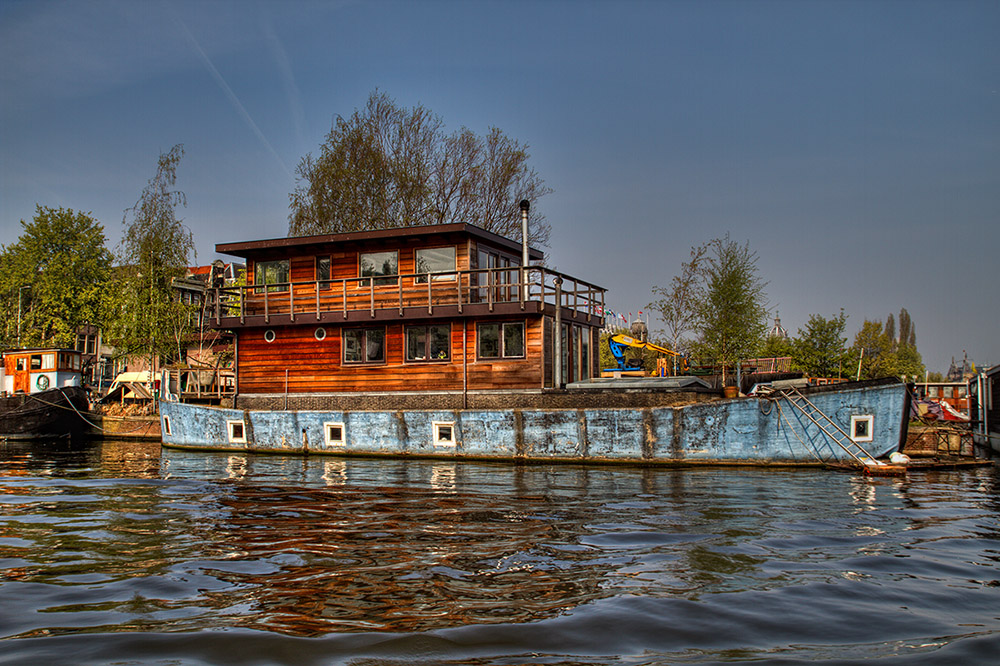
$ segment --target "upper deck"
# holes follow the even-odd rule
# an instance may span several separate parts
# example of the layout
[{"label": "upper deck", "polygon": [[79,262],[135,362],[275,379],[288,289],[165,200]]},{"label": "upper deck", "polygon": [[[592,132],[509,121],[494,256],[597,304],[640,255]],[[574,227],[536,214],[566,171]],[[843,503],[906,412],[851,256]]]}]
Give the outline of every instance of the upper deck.
[{"label": "upper deck", "polygon": [[[243,257],[247,260],[247,284],[215,288],[208,292],[208,313],[215,327],[233,329],[264,326],[315,323],[349,323],[530,314],[558,314],[566,320],[597,327],[603,324],[604,288],[538,265],[523,266],[523,247],[518,243],[471,225],[452,224],[220,244],[216,251]],[[542,252],[529,248],[529,259],[542,260]]]},{"label": "upper deck", "polygon": [[603,325],[604,289],[556,271],[536,266],[503,269],[472,269],[430,274],[396,274],[380,278],[359,277],[272,283],[265,286],[250,285],[225,287],[211,290],[209,298],[211,316],[216,328],[234,328],[301,323],[349,323],[394,320],[476,317],[528,313],[553,315],[558,304],[563,320]]}]

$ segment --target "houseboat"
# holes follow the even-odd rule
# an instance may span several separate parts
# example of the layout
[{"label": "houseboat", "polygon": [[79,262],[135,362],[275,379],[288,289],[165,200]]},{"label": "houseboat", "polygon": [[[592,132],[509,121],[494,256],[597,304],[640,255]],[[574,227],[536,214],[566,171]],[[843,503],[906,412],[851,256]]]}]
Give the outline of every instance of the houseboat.
[{"label": "houseboat", "polygon": [[0,398],[0,440],[81,437],[87,428],[85,415],[89,408],[87,393],[82,384],[80,351],[65,349],[28,349],[2,352],[3,363],[0,369],[0,382],[3,394]]},{"label": "houseboat", "polygon": [[213,450],[590,462],[805,462],[858,457],[850,448],[864,441],[874,456],[896,450],[905,433],[906,387],[897,380],[795,390],[798,397],[782,405],[782,391],[750,399],[727,399],[696,377],[599,378],[599,346],[606,289],[543,266],[543,252],[466,223],[218,244],[215,250],[247,262],[247,285],[213,288],[211,297],[213,325],[234,333],[236,390],[231,408],[180,403],[166,390],[160,408],[163,444],[168,447]]}]

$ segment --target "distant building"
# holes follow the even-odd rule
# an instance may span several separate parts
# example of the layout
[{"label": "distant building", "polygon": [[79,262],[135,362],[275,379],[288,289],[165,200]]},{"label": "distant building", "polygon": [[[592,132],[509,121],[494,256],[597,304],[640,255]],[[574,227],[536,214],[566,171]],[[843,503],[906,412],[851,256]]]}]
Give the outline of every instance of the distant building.
[{"label": "distant building", "polygon": [[776,314],[774,321],[774,325],[767,336],[771,338],[787,339],[788,335],[787,330],[782,327],[780,322],[780,318]]}]

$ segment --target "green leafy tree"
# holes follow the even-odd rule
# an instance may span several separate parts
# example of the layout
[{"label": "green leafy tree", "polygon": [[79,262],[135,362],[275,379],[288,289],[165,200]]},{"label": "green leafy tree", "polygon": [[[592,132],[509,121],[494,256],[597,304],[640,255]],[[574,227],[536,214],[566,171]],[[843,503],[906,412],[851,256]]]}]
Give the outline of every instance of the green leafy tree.
[{"label": "green leafy tree", "polygon": [[848,362],[845,332],[847,316],[842,309],[840,314],[829,319],[817,314],[810,315],[805,328],[798,331],[798,336],[794,342],[794,361],[797,369],[810,376],[819,377],[838,377],[845,371]]},{"label": "green leafy tree", "polygon": [[[473,224],[503,236],[519,239],[521,232],[520,200],[535,201],[551,191],[528,165],[528,147],[506,136],[500,129],[493,128],[483,137],[466,128],[447,135],[442,120],[420,104],[410,109],[399,107],[391,98],[377,90],[370,95],[365,110],[357,110],[348,118],[338,116],[317,157],[307,154],[296,167],[299,184],[290,196],[289,236],[358,231],[408,226],[460,222]],[[529,241],[535,244],[547,245],[550,227],[532,206]]]},{"label": "green leafy tree", "polygon": [[183,147],[177,144],[169,152],[159,155],[156,175],[149,181],[135,205],[126,210],[123,220],[124,231],[117,258],[120,264],[115,281],[116,289],[109,291],[106,301],[106,337],[122,356],[145,357],[151,369],[155,369],[157,359],[181,355],[180,342],[193,323],[193,306],[180,303],[172,287],[173,280],[184,275],[190,256],[195,252],[191,231],[176,217],[176,207],[187,205],[183,192],[175,190],[177,166],[183,154]]},{"label": "green leafy tree", "polygon": [[699,351],[703,355],[723,365],[723,383],[728,369],[741,359],[750,357],[760,348],[767,330],[766,284],[760,277],[757,266],[757,254],[750,249],[749,242],[741,244],[731,240],[727,234],[724,238],[711,240],[704,268],[704,295],[698,307]]},{"label": "green leafy tree", "polygon": [[98,324],[99,303],[111,263],[111,254],[106,248],[104,230],[89,214],[68,209],[37,206],[32,222],[21,221],[23,231],[17,242],[0,250],[0,291],[3,295],[5,309],[4,346],[74,348],[77,331],[84,324]]},{"label": "green leafy tree", "polygon": [[852,365],[861,367],[860,377],[866,379],[885,377],[905,377],[909,379],[922,377],[925,371],[921,356],[917,349],[915,327],[908,312],[903,308],[899,313],[897,334],[897,319],[890,312],[884,325],[879,322],[866,320],[861,330],[857,335],[851,351]]},{"label": "green leafy tree", "polygon": [[855,368],[860,368],[856,375],[862,379],[872,379],[895,375],[896,365],[896,358],[893,349],[893,339],[888,335],[882,322],[865,320],[860,331],[856,334],[851,356],[852,365],[857,364]]}]

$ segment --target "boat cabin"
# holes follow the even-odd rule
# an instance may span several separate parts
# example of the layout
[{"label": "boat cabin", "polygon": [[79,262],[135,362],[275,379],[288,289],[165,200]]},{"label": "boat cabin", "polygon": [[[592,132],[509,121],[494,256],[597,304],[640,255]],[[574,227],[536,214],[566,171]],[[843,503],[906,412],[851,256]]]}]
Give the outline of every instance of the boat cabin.
[{"label": "boat cabin", "polygon": [[[476,391],[541,391],[598,375],[598,348],[605,289],[536,264],[522,265],[522,244],[466,223],[438,225],[219,244],[216,252],[242,258],[247,264],[247,284],[215,288],[212,297],[213,326],[234,332],[238,403],[246,406],[250,396],[380,393],[466,393]],[[528,261],[541,262],[543,253],[531,247]]]},{"label": "boat cabin", "polygon": [[82,355],[79,351],[66,349],[32,349],[3,351],[2,383],[3,394],[25,393],[30,394],[39,393],[48,389],[82,385],[81,376]]}]

